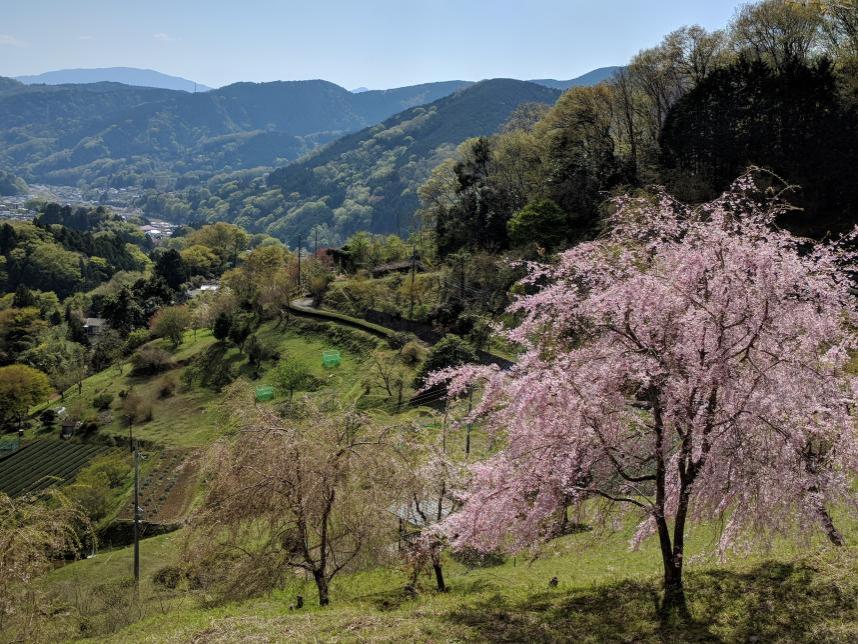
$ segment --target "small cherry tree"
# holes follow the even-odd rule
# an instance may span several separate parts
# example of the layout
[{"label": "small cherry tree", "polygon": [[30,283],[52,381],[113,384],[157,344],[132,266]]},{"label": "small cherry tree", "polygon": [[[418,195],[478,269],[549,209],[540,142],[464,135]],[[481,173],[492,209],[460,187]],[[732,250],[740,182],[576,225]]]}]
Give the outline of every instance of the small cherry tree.
[{"label": "small cherry tree", "polygon": [[484,395],[474,414],[505,439],[503,450],[474,467],[463,510],[446,521],[445,530],[458,546],[519,549],[551,537],[557,509],[571,500],[597,499],[603,511],[626,508],[638,512],[641,520],[632,545],[652,534],[658,535],[664,567],[665,609],[685,609],[682,577],[687,521],[725,520],[718,547],[722,555],[742,535],[771,535],[774,531],[821,526],[834,545],[843,543],[827,509],[834,503],[855,504],[850,488],[858,463],[853,417],[853,383],[845,369],[855,342],[853,297],[850,293],[844,245],[798,239],[774,226],[786,207],[774,196],[765,200],[749,174],[716,201],[692,209],[661,193],[654,199],[620,199],[607,236],[565,251],[554,266],[532,266],[527,282],[532,294],[521,297],[511,308],[523,321],[508,337],[526,348],[517,366],[508,371],[472,366],[436,373],[428,384],[449,380],[453,394],[483,382]]}]

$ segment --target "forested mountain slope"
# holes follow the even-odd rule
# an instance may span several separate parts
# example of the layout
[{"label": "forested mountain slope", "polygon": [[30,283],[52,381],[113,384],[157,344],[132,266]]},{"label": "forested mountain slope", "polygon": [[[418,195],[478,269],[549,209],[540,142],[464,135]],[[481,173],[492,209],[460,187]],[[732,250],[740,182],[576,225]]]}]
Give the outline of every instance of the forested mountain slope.
[{"label": "forested mountain slope", "polygon": [[[156,185],[161,189],[173,187],[173,180],[180,175],[203,176],[260,166],[281,166],[315,150],[319,145],[380,122],[404,110],[433,102],[475,83],[455,80],[355,93],[324,80],[282,81],[260,83],[241,82],[206,92],[189,93],[194,83],[144,70],[104,69],[100,70],[65,70],[19,80],[0,77],[0,163],[31,182],[101,186]],[[569,81],[542,80],[533,82],[557,89],[603,81],[613,68],[603,68]],[[104,78],[124,80],[120,82],[98,81]]]},{"label": "forested mountain slope", "polygon": [[294,245],[311,233],[322,244],[335,244],[357,231],[405,233],[413,227],[413,215],[419,204],[417,189],[439,163],[454,156],[457,146],[466,139],[497,133],[520,105],[527,103],[553,104],[560,95],[559,91],[529,82],[507,79],[494,79],[476,83],[427,105],[406,110],[377,125],[343,137],[304,159],[273,171],[267,179],[223,176],[212,181],[204,188],[192,188],[182,193],[148,195],[143,204],[148,214],[175,217],[194,215],[210,219],[229,219],[252,231],[266,232]]},{"label": "forested mountain slope", "polygon": [[0,88],[0,163],[8,166],[27,179],[55,183],[98,182],[122,185],[141,183],[146,176],[159,173],[211,172],[286,163],[343,134],[371,125],[404,109],[440,98],[466,84],[456,81],[354,94],[330,82],[318,80],[263,83],[238,83],[210,92],[192,94],[182,91],[139,87],[107,82],[78,85],[26,85],[4,78]]}]

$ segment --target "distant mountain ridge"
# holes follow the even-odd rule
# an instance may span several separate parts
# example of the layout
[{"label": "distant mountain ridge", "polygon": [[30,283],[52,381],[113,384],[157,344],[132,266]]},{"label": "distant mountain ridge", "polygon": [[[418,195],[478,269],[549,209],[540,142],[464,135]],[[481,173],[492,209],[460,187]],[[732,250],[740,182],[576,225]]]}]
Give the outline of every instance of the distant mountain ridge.
[{"label": "distant mountain ridge", "polygon": [[[237,83],[205,92],[190,93],[186,91],[103,81],[83,84],[27,84],[0,77],[0,166],[7,167],[28,182],[120,186],[150,183],[158,175],[160,188],[170,188],[173,177],[187,175],[198,178],[249,168],[282,166],[312,152],[321,145],[376,124],[412,108],[432,103],[480,83],[458,80],[355,93],[325,80]],[[543,89],[545,84],[514,81]],[[476,112],[468,117],[480,119]]]},{"label": "distant mountain ridge", "polygon": [[462,80],[356,94],[327,81],[280,81],[269,83],[238,83],[207,92],[195,93],[106,82],[62,85],[25,85],[11,79],[0,81],[0,162],[28,180],[59,184],[91,183],[106,180],[116,185],[130,185],[150,174],[199,172],[209,174],[259,166],[276,166],[289,162],[338,137],[376,123],[414,105],[432,102],[466,85]]},{"label": "distant mountain ridge", "polygon": [[[284,218],[269,222],[266,231],[294,244],[314,225],[323,224],[335,229],[337,235],[344,237],[360,229],[381,233],[404,233],[412,227],[411,217],[419,205],[417,189],[437,164],[454,156],[458,145],[469,138],[494,134],[500,130],[520,104],[527,103],[553,104],[560,95],[560,91],[529,82],[511,79],[491,79],[468,85],[430,104],[414,107],[393,116],[379,124],[340,138],[304,159],[271,172],[267,179],[268,188],[277,188],[296,202]],[[252,222],[240,221],[244,226]]]},{"label": "distant mountain ridge", "polygon": [[15,79],[27,85],[38,84],[56,85],[69,84],[86,84],[104,82],[114,82],[132,86],[140,86],[191,92],[203,92],[208,91],[212,88],[187,79],[162,73],[154,70],[126,67],[110,67],[108,68],[84,68],[56,70],[34,75],[19,76]]},{"label": "distant mountain ridge", "polygon": [[[28,85],[35,84],[57,85],[64,84],[86,84],[102,82],[115,82],[128,85],[193,92],[210,91],[212,88],[187,79],[162,73],[155,70],[127,67],[109,67],[107,68],[83,68],[54,70],[35,75],[18,76],[13,79]],[[531,82],[556,89],[565,90],[571,87],[597,84],[612,77],[622,67],[616,66],[609,66],[592,70],[578,77],[568,80],[544,79],[527,79]],[[394,91],[406,88],[393,88],[385,90],[373,90],[363,86],[348,90],[354,94],[376,91]],[[466,84],[473,81],[436,81],[416,86],[424,87],[454,83]]]},{"label": "distant mountain ridge", "polygon": [[623,67],[619,66],[610,66],[595,69],[575,78],[568,80],[540,79],[532,79],[531,82],[564,91],[573,87],[594,85],[611,79]]}]

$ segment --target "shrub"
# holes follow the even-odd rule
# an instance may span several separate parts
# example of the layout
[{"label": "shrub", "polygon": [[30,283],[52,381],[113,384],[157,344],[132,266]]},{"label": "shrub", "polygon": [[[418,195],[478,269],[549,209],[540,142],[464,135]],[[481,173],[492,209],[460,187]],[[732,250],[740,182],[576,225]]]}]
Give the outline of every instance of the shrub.
[{"label": "shrub", "polygon": [[107,479],[110,488],[119,488],[131,471],[131,466],[126,454],[110,453],[98,457],[92,460],[90,464],[86,469],[90,471],[103,473]]},{"label": "shrub", "polygon": [[55,410],[51,409],[45,409],[40,415],[40,419],[44,426],[51,427],[57,419],[57,415]]},{"label": "shrub", "polygon": [[416,379],[417,385],[422,386],[429,374],[442,369],[477,362],[477,355],[471,344],[456,335],[448,334],[430,349],[427,358]]},{"label": "shrub", "polygon": [[171,397],[175,392],[178,386],[178,377],[174,374],[167,374],[159,380],[157,387],[158,396],[162,399]]},{"label": "shrub", "polygon": [[412,365],[416,365],[423,358],[425,351],[422,345],[417,341],[412,340],[402,347],[399,354],[400,358],[405,364]]},{"label": "shrub", "polygon": [[163,308],[154,315],[150,322],[150,328],[155,336],[169,340],[174,348],[178,347],[182,340],[185,329],[187,329],[190,322],[190,314],[188,308],[183,305],[178,306],[171,306]]},{"label": "shrub", "polygon": [[168,565],[159,569],[153,574],[152,579],[153,584],[162,588],[174,590],[178,587],[185,575],[183,570],[178,566],[172,565]]},{"label": "shrub", "polygon": [[262,341],[254,334],[247,339],[245,346],[245,350],[248,357],[249,364],[253,366],[259,366],[263,361],[273,359],[279,354],[270,345]]},{"label": "shrub", "polygon": [[303,388],[309,380],[310,374],[308,369],[303,363],[287,359],[279,364],[274,374],[274,379],[276,383],[281,389],[289,392],[289,399],[291,402],[293,392]]},{"label": "shrub", "polygon": [[132,363],[132,373],[136,375],[149,375],[165,371],[174,367],[174,362],[172,357],[165,349],[152,345],[147,345],[140,348],[131,359]]},{"label": "shrub", "polygon": [[129,422],[136,423],[141,423],[151,421],[153,417],[152,405],[150,401],[139,394],[135,392],[129,392],[124,399],[122,407],[124,416]]},{"label": "shrub", "polygon": [[505,562],[505,557],[500,553],[491,551],[489,552],[482,552],[475,549],[467,548],[452,551],[452,558],[463,565],[468,568],[484,568],[498,566]]},{"label": "shrub", "polygon": [[148,329],[141,328],[130,332],[126,338],[123,348],[124,355],[129,355],[132,353],[151,339],[151,335]]},{"label": "shrub", "polygon": [[414,335],[406,332],[396,332],[387,337],[387,342],[390,348],[396,350],[402,349],[406,345],[414,339]]},{"label": "shrub", "polygon": [[228,338],[231,330],[232,320],[230,316],[224,312],[218,313],[218,315],[213,324],[213,336],[219,341],[223,341]]},{"label": "shrub", "polygon": [[113,400],[113,395],[109,393],[105,392],[97,395],[94,397],[92,403],[94,408],[101,411],[104,411],[110,408]]}]

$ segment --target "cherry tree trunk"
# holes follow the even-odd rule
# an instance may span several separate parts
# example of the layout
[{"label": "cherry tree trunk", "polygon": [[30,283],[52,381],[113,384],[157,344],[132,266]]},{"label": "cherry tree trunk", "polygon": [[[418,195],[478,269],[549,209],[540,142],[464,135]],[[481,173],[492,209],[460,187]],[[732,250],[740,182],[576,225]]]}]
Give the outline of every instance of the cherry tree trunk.
[{"label": "cherry tree trunk", "polygon": [[327,606],[329,603],[329,593],[328,580],[322,570],[314,570],[313,573],[314,579],[317,587],[319,598],[319,606]]},{"label": "cherry tree trunk", "polygon": [[444,579],[442,566],[440,562],[433,562],[433,568],[435,575],[437,590],[440,592],[446,592],[447,588]]},{"label": "cherry tree trunk", "polygon": [[844,538],[835,525],[830,514],[822,503],[820,502],[817,511],[821,525],[827,537],[832,544],[839,547],[845,544]]}]

